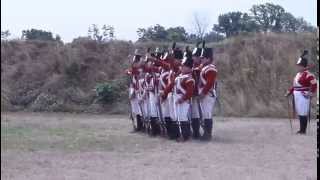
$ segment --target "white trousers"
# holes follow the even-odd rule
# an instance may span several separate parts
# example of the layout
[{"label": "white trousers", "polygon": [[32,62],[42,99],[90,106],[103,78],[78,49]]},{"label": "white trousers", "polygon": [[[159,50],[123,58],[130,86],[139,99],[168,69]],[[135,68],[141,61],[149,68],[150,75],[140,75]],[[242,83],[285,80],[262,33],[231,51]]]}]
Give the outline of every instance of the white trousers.
[{"label": "white trousers", "polygon": [[150,117],[158,117],[157,102],[157,98],[155,94],[156,93],[150,92],[149,93],[149,113]]},{"label": "white trousers", "polygon": [[304,97],[302,93],[304,92],[301,91],[295,91],[293,92],[295,104],[295,108],[297,115],[302,116],[307,116],[309,112],[310,100],[310,98],[308,98]]},{"label": "white trousers", "polygon": [[149,103],[149,99],[147,96],[143,101],[142,105],[144,112],[144,114],[145,118],[149,118],[150,116]]},{"label": "white trousers", "polygon": [[197,101],[198,97],[193,97],[191,101],[192,108],[191,109],[192,114],[192,118],[200,118],[199,109],[198,103]]},{"label": "white trousers", "polygon": [[141,111],[139,107],[138,100],[137,98],[134,98],[130,100],[131,108],[132,112],[135,116],[138,115],[142,115]]},{"label": "white trousers", "polygon": [[207,94],[204,98],[200,99],[200,105],[202,112],[203,119],[212,119],[213,115],[214,105],[215,105],[216,97],[212,97],[211,94]]},{"label": "white trousers", "polygon": [[185,122],[189,120],[190,114],[190,102],[189,100],[185,101],[184,102],[180,104],[176,104],[177,100],[181,98],[183,96],[179,94],[175,94],[174,96],[175,110],[174,108],[175,114],[176,119],[172,119],[175,121],[180,120],[178,121],[183,121]]},{"label": "white trousers", "polygon": [[177,119],[175,117],[175,107],[174,100],[174,96],[172,92],[170,92],[169,94],[168,92],[168,97],[167,97],[169,108],[169,114],[171,119],[173,120]]},{"label": "white trousers", "polygon": [[169,101],[167,97],[164,101],[163,99],[161,103],[162,116],[165,118],[166,117],[170,117],[169,105]]}]

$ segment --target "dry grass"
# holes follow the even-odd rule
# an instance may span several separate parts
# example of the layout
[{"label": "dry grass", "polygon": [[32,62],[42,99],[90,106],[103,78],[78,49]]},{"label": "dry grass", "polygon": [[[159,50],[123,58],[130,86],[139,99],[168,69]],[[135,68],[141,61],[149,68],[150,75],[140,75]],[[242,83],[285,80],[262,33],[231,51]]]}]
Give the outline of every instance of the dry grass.
[{"label": "dry grass", "polygon": [[[313,120],[309,133],[305,136],[291,134],[288,119],[228,118],[224,121],[214,121],[214,137],[212,141],[207,143],[194,140],[183,143],[179,143],[162,138],[152,138],[144,134],[128,132],[132,129],[128,116],[114,115],[71,114],[67,113],[18,113],[1,113],[1,179],[31,179],[35,180],[42,179],[107,179],[119,179],[123,180],[142,179],[148,180],[159,179],[198,179],[202,180],[221,179],[238,179],[286,180],[317,179],[316,124]],[[293,124],[295,131],[299,125],[297,120]]]},{"label": "dry grass", "polygon": [[[121,99],[114,104],[101,106],[94,103],[95,93],[92,89],[99,83],[111,80],[124,80],[124,70],[128,65],[128,55],[138,48],[145,50],[146,47],[170,47],[171,43],[158,43],[154,42],[133,44],[125,41],[112,41],[105,44],[99,44],[95,42],[80,38],[69,44],[33,41],[29,42],[17,41],[1,42],[1,83],[6,91],[1,90],[1,109],[6,110],[50,111],[93,112],[105,112],[124,113],[128,111],[126,89],[123,89]],[[244,37],[237,37],[228,39],[220,43],[207,44],[215,48],[215,56],[219,70],[219,85],[224,115],[233,116],[276,116],[281,117],[286,116],[286,99],[282,97],[294,74],[294,64],[301,51],[306,48],[311,50],[316,44],[316,36],[312,34],[257,34]],[[181,48],[187,44],[178,44]]]}]

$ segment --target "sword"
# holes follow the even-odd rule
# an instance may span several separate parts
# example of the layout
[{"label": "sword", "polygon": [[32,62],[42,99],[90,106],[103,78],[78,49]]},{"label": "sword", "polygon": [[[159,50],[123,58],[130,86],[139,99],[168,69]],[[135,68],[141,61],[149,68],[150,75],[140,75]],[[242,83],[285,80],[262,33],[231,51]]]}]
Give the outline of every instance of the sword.
[{"label": "sword", "polygon": [[292,114],[290,110],[291,109],[290,106],[290,100],[288,96],[287,100],[288,110],[288,116],[291,129],[291,134],[293,134],[293,130],[292,119]]},{"label": "sword", "polygon": [[[311,127],[311,98],[313,97],[309,96],[309,106],[308,119],[308,130],[310,133]],[[311,89],[309,92],[310,92],[309,95],[311,93]]]},{"label": "sword", "polygon": [[[173,93],[172,91],[174,100],[174,105],[176,108],[174,110],[176,121],[176,122],[178,126],[179,132],[179,136],[177,140],[179,142],[183,141],[182,133],[181,124],[179,117],[177,113],[177,110],[181,109],[179,107],[178,109],[175,99],[176,99],[175,96],[176,89],[174,87]],[[180,115],[180,110],[179,113]]]},{"label": "sword", "polygon": [[196,101],[197,101],[198,108],[200,119],[200,125],[202,128],[203,130],[204,128],[204,123],[203,119],[202,110],[200,102],[199,97],[196,97]]},{"label": "sword", "polygon": [[[130,109],[129,120],[130,118],[133,126],[133,130],[136,130],[137,129],[134,117],[133,118],[132,106],[131,101],[129,98],[129,103]],[[130,92],[131,85],[132,79],[132,78],[130,75],[130,82],[128,84],[129,90],[129,94]],[[131,94],[128,95],[131,96]]]},{"label": "sword", "polygon": [[159,97],[158,96],[157,101],[158,113],[160,121],[161,121],[160,124],[162,135],[165,136],[166,134],[165,121],[164,123],[163,117],[161,105],[161,98]]}]

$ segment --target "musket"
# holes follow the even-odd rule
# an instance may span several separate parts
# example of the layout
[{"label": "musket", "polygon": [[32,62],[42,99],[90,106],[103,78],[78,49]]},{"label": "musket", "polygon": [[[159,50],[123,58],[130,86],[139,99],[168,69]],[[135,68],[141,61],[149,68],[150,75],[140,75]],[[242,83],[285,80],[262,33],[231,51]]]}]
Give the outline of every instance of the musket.
[{"label": "musket", "polygon": [[291,109],[290,106],[290,100],[288,96],[287,100],[288,110],[288,116],[291,130],[292,135],[293,134],[293,130],[292,119],[292,114],[290,110]]},{"label": "musket", "polygon": [[[179,136],[177,140],[178,142],[183,141],[183,137],[182,132],[181,123],[178,115],[176,111],[177,111],[178,108],[175,108],[175,115],[178,127],[179,131]],[[180,112],[179,113],[180,115]]]},{"label": "musket", "polygon": [[[130,109],[129,120],[130,118],[133,126],[133,130],[136,130],[137,129],[135,119],[133,116],[132,108],[131,99],[130,100],[129,98],[129,104],[130,108],[128,109]],[[130,82],[128,83],[129,91],[129,97],[131,98],[131,96],[132,96],[130,91],[131,87],[131,83],[133,82],[131,75],[130,78]]]},{"label": "musket", "polygon": [[199,97],[197,97],[196,100],[198,107],[199,114],[200,118],[200,125],[202,128],[203,130],[204,128],[204,122],[203,118],[201,105],[200,102]]},{"label": "musket", "polygon": [[[154,81],[155,95],[157,98],[156,107],[157,105],[157,110],[159,111],[157,111],[159,118],[160,122],[159,124],[161,129],[161,133],[163,137],[164,136],[166,135],[165,120],[164,122],[162,111],[160,99],[162,99],[158,96],[159,92],[159,83],[156,83],[156,75],[154,71],[153,73],[153,77]],[[156,54],[156,58],[159,58],[158,54]],[[157,53],[159,53],[158,51]]]},{"label": "musket", "polygon": [[[150,109],[148,100],[149,96],[149,93],[147,89],[145,91],[144,97],[145,96],[146,99],[147,97],[146,103],[147,103],[146,105],[147,109],[148,113],[147,111],[147,116],[145,122],[145,126],[147,134],[151,135],[151,122],[150,118],[149,114],[150,116],[149,107]],[[151,48],[147,48],[147,52],[145,57],[146,61],[149,57],[148,56],[151,50]]]},{"label": "musket", "polygon": [[[179,136],[177,140],[178,142],[183,141],[183,137],[182,133],[181,122],[179,117],[178,114],[180,114],[180,110],[177,114],[177,110],[181,109],[176,107],[174,110],[175,110],[175,116],[178,127],[179,132]],[[176,99],[175,96],[176,98],[176,87],[174,87],[172,94],[173,92],[173,98]],[[177,104],[173,104],[176,106],[177,106]],[[180,81],[179,78],[178,81]],[[174,103],[176,103],[175,100]]]},{"label": "musket", "polygon": [[[311,127],[311,104],[312,106],[311,102],[311,98],[313,97],[309,96],[309,107],[308,118],[308,131],[310,131]],[[311,88],[309,91],[309,95],[311,94]]]}]

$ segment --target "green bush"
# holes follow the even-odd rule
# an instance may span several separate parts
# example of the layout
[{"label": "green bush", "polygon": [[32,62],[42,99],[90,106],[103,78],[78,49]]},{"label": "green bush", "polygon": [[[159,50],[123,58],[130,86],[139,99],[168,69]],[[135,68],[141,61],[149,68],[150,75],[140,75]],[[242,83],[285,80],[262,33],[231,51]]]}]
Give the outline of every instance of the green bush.
[{"label": "green bush", "polygon": [[99,102],[103,104],[109,104],[114,102],[119,99],[121,91],[120,85],[115,81],[110,81],[112,82],[101,83],[97,84],[95,88],[97,98],[97,102]]}]

